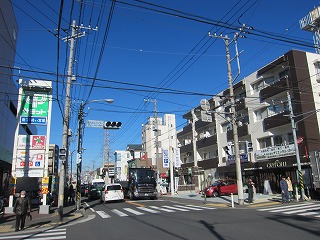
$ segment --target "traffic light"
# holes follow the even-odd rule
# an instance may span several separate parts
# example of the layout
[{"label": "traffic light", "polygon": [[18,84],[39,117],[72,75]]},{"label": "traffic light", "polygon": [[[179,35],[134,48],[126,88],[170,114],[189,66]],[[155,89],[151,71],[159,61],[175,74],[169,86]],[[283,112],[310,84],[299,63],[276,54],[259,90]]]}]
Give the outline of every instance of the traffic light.
[{"label": "traffic light", "polygon": [[121,122],[115,122],[108,121],[104,122],[103,128],[106,129],[120,129],[122,124]]},{"label": "traffic light", "polygon": [[64,148],[60,148],[59,151],[59,159],[62,161],[66,161],[67,157],[67,150]]},{"label": "traffic light", "polygon": [[248,153],[253,151],[252,142],[250,142],[246,141],[247,154]]}]

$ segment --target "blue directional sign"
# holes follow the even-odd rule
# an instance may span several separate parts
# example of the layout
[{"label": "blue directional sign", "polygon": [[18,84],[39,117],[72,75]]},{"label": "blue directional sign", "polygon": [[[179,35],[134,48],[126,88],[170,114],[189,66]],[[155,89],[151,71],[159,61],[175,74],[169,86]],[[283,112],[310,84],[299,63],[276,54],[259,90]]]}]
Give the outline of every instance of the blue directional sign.
[{"label": "blue directional sign", "polygon": [[46,125],[47,123],[47,117],[29,117],[21,116],[20,119],[20,124],[31,124]]}]

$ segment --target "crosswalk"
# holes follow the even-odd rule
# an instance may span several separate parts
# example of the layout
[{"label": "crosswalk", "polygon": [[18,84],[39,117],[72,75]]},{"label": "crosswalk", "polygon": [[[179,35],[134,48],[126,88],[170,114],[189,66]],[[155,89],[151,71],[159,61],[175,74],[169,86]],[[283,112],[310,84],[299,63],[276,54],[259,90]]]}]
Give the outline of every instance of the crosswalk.
[{"label": "crosswalk", "polygon": [[166,212],[166,213],[183,212],[195,211],[199,211],[207,209],[212,210],[216,208],[203,206],[189,205],[165,205],[163,206],[146,206],[140,207],[142,206],[134,207],[126,207],[119,209],[96,210],[93,212],[97,213],[101,218],[107,219],[105,218],[110,218],[113,216],[121,217],[134,216],[138,216],[148,214],[160,214]]},{"label": "crosswalk", "polygon": [[320,219],[320,204],[311,202],[313,203],[308,202],[310,203],[289,204],[282,205],[277,207],[273,207],[265,208],[258,209],[258,211],[266,211],[272,213],[281,213],[287,215],[291,215],[306,216],[318,218]]},{"label": "crosswalk", "polygon": [[17,232],[16,234],[12,235],[4,236],[0,236],[0,239],[3,240],[8,239],[8,240],[12,239],[17,240],[23,239],[34,240],[55,240],[64,239],[68,238],[66,236],[67,233],[66,228],[54,228],[56,229],[51,229],[39,232],[28,232],[30,233],[24,232]]}]

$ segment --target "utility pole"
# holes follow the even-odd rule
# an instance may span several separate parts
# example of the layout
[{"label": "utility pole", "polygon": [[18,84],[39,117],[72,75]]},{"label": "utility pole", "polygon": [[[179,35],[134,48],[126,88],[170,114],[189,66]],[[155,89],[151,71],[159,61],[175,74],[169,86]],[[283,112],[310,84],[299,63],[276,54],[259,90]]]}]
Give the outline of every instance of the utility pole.
[{"label": "utility pole", "polygon": [[158,138],[158,120],[157,105],[157,101],[155,98],[154,100],[148,99],[144,99],[145,102],[153,102],[154,104],[154,130],[153,130],[155,133],[155,145],[156,149],[155,164],[155,169],[157,173],[157,178],[159,174],[158,163],[159,148],[158,143],[159,139]]},{"label": "utility pole", "polygon": [[[68,135],[69,126],[70,118],[70,106],[71,106],[70,102],[71,96],[70,98],[72,78],[73,69],[74,55],[74,51],[75,39],[85,36],[85,32],[78,32],[79,29],[97,30],[97,28],[93,29],[90,27],[76,26],[76,22],[74,19],[71,26],[72,30],[71,36],[68,36],[62,39],[64,42],[70,41],[70,49],[68,66],[66,92],[65,104],[63,122],[62,148],[66,149],[67,153],[69,152]],[[64,195],[64,191],[66,179],[66,174],[68,163],[68,154],[67,154],[65,160],[61,162],[60,166],[59,181],[59,188],[58,207],[60,210],[60,214],[63,214]]]},{"label": "utility pole", "polygon": [[80,107],[78,114],[78,137],[77,156],[77,162],[76,160],[77,168],[77,176],[76,195],[76,209],[79,210],[80,210],[81,204],[81,182],[82,162],[82,154],[83,150],[82,146],[83,134],[84,114],[84,105],[82,101]]},{"label": "utility pole", "polygon": [[110,168],[109,170],[110,159],[110,149],[109,138],[108,129],[105,129],[104,132],[104,144],[103,157],[104,161],[103,162],[103,167],[106,163],[107,165],[107,170],[105,174],[105,182],[106,184],[109,183],[109,174]]},{"label": "utility pole", "polygon": [[[244,205],[244,198],[243,185],[241,169],[240,155],[239,146],[239,142],[237,124],[237,115],[235,105],[235,98],[234,94],[233,83],[236,78],[234,79],[232,78],[232,74],[231,63],[233,59],[231,61],[230,55],[230,51],[229,47],[231,43],[236,42],[242,31],[243,33],[245,25],[244,26],[240,28],[240,32],[236,33],[233,39],[229,42],[230,38],[226,35],[226,36],[219,35],[221,36],[213,35],[209,34],[210,37],[213,37],[223,39],[225,43],[226,49],[226,54],[227,66],[228,76],[229,90],[231,106],[231,112],[233,115],[231,122],[232,121],[233,134],[234,146],[235,155],[236,173],[238,192],[238,204],[240,205]],[[240,72],[240,67],[238,58],[239,56],[238,52],[236,47],[236,57],[235,57],[238,61],[238,73],[236,77],[238,77]]]},{"label": "utility pole", "polygon": [[[65,105],[64,110],[63,124],[62,147],[66,149],[67,152],[68,152],[68,133],[70,117],[70,95],[71,89],[72,75],[74,56],[74,48],[76,29],[76,23],[77,22],[73,21],[72,26],[72,32],[71,36],[66,38],[65,40],[70,42],[70,50],[69,57],[68,70],[67,74],[68,74],[67,80],[66,91]],[[60,167],[59,180],[59,190],[58,207],[61,211],[60,214],[64,213],[63,212],[64,196],[64,192],[66,177],[66,169],[68,165],[68,155],[67,153],[66,158],[65,161],[61,161]]]},{"label": "utility pole", "polygon": [[145,102],[153,102],[154,104],[154,130],[153,130],[155,133],[155,145],[156,149],[155,164],[155,169],[157,176],[156,178],[157,182],[157,191],[159,194],[160,190],[160,172],[158,164],[159,148],[159,144],[158,134],[159,136],[158,127],[158,120],[157,105],[157,101],[156,99],[150,100],[152,99],[144,99]]},{"label": "utility pole", "polygon": [[[194,170],[198,172],[198,164],[197,155],[198,155],[197,151],[197,147],[196,143],[197,139],[197,133],[195,129],[196,116],[194,110],[194,109],[191,110],[192,118],[192,143],[193,147],[194,165]],[[201,182],[200,177],[201,176],[197,175],[198,189],[199,191],[201,188]]]},{"label": "utility pole", "polygon": [[287,95],[289,111],[290,112],[289,115],[291,121],[292,131],[294,142],[295,149],[296,155],[297,166],[298,168],[299,181],[298,181],[301,192],[301,199],[304,200],[306,199],[304,187],[304,181],[301,168],[300,155],[297,140],[296,128],[296,124],[294,120],[294,116],[293,111],[291,98],[289,90],[289,83],[287,75],[286,77],[288,90],[287,91]]}]

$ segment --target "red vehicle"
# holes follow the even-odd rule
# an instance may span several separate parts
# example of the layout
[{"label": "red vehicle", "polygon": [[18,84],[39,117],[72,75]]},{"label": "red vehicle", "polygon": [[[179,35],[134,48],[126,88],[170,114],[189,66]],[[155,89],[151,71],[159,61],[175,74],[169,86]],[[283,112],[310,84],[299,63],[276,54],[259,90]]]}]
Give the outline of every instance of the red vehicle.
[{"label": "red vehicle", "polygon": [[221,195],[227,195],[232,194],[230,193],[236,194],[238,193],[237,184],[236,180],[232,179],[227,179],[229,180],[218,180],[208,187],[204,189],[204,193],[205,193],[207,197],[217,197]]}]

